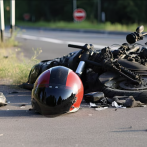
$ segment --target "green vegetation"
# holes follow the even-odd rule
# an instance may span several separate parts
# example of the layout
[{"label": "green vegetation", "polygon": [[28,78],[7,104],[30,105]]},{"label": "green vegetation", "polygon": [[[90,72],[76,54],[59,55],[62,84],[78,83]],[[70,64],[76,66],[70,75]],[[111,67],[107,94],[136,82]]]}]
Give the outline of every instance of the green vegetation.
[{"label": "green vegetation", "polygon": [[17,47],[18,43],[19,42],[15,41],[15,37],[10,38],[4,40],[6,41],[4,43],[0,42],[0,59],[1,63],[0,68],[0,79],[4,80],[6,84],[7,83],[13,85],[17,85],[26,82],[30,71],[33,65],[39,62],[36,58],[41,51],[41,50],[38,49],[34,50],[34,56],[30,59],[28,59],[24,58],[23,54],[19,48]]},{"label": "green vegetation", "polygon": [[15,39],[16,33],[14,33],[14,35],[10,38],[6,38],[4,42],[0,42],[0,50],[2,47],[2,49],[14,47],[18,46],[19,44]]},{"label": "green vegetation", "polygon": [[[25,26],[38,27],[55,28],[73,29],[85,29],[96,30],[100,30],[117,31],[135,31],[136,29],[139,25],[140,24],[134,24],[136,23],[128,25],[116,23],[113,24],[109,22],[104,23],[100,23],[94,22],[92,23],[87,21],[79,22],[65,22],[61,21],[57,22],[47,22],[43,21],[32,23],[34,22],[24,22],[20,21],[16,23],[16,25],[21,26]],[[144,26],[147,27],[147,25]]]},{"label": "green vegetation", "polygon": [[40,50],[34,51],[38,53],[30,59],[25,59],[23,55],[24,54],[20,52],[20,49],[14,48],[10,49],[1,49],[0,52],[0,60],[2,64],[0,66],[0,79],[7,81],[7,83],[14,85],[23,84],[21,83],[27,82],[28,76],[31,69],[33,65],[39,62],[40,61],[36,59],[36,55],[40,53]]}]

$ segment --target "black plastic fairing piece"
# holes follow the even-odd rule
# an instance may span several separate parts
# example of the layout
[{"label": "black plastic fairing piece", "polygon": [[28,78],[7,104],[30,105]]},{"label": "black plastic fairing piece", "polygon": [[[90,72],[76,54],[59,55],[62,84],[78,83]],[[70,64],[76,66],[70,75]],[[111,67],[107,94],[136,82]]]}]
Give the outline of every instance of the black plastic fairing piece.
[{"label": "black plastic fairing piece", "polygon": [[97,66],[101,67],[102,65],[99,63],[93,61],[87,60],[85,60],[86,63]]},{"label": "black plastic fairing piece", "polygon": [[73,56],[71,56],[68,62],[68,68],[72,69],[74,72],[76,70],[77,64],[78,59],[82,51],[82,50],[75,52]]},{"label": "black plastic fairing piece", "polygon": [[132,70],[147,70],[147,67],[137,62],[127,61],[129,60],[123,59],[118,59],[118,63],[122,65],[122,66]]},{"label": "black plastic fairing piece", "polygon": [[95,103],[100,102],[98,101],[102,98],[104,98],[104,93],[102,92],[90,92],[92,93],[88,93],[84,95],[84,98],[85,102],[89,103],[90,102]]}]

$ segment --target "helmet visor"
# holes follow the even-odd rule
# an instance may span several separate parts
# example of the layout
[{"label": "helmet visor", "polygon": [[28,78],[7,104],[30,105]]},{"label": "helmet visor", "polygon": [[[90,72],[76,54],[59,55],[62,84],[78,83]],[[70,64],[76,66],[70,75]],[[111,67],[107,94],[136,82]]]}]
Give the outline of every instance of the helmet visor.
[{"label": "helmet visor", "polygon": [[71,88],[64,86],[54,86],[56,87],[51,87],[47,88],[47,87],[38,88],[36,96],[37,96],[36,99],[38,101],[41,108],[41,112],[42,114],[51,115],[56,114],[60,114],[68,112],[70,108],[75,101],[75,94],[73,94],[73,90]]}]

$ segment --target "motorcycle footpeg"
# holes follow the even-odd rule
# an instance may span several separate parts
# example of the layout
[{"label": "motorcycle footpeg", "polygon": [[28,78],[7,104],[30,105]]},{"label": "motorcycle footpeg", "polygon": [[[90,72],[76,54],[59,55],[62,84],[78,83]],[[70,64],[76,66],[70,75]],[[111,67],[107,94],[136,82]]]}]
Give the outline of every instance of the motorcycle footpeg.
[{"label": "motorcycle footpeg", "polygon": [[104,98],[104,93],[102,92],[90,92],[92,93],[88,93],[84,95],[84,99],[86,103],[90,103],[90,102],[94,103],[98,103],[100,99]]}]

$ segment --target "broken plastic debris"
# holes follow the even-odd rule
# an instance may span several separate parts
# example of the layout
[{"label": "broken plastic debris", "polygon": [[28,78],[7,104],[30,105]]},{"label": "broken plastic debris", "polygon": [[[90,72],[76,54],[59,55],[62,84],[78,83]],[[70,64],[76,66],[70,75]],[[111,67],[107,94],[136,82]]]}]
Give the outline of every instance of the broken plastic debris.
[{"label": "broken plastic debris", "polygon": [[109,107],[101,107],[99,108],[95,108],[95,110],[99,111],[107,109]]},{"label": "broken plastic debris", "polygon": [[2,106],[7,105],[6,101],[6,97],[3,95],[4,94],[0,92],[0,106]]},{"label": "broken plastic debris", "polygon": [[22,104],[21,103],[20,108],[25,108],[26,104]]},{"label": "broken plastic debris", "polygon": [[81,103],[81,107],[89,107],[89,105],[88,105],[84,104],[86,105],[82,104]]},{"label": "broken plastic debris", "polygon": [[112,106],[117,108],[122,106],[119,106],[114,100],[112,103]]},{"label": "broken plastic debris", "polygon": [[33,111],[32,107],[31,109],[30,107],[29,111]]},{"label": "broken plastic debris", "polygon": [[90,101],[90,107],[93,108],[97,108],[97,105],[95,103],[91,103]]},{"label": "broken plastic debris", "polygon": [[20,107],[22,106],[26,106],[26,104],[21,104]]},{"label": "broken plastic debris", "polygon": [[22,107],[22,109],[26,107],[24,106],[20,106],[21,109]]},{"label": "broken plastic debris", "polygon": [[146,107],[146,105],[142,105],[141,107]]},{"label": "broken plastic debris", "polygon": [[113,107],[118,108],[127,108],[122,106],[123,105],[118,105],[117,102],[113,101],[112,104]]},{"label": "broken plastic debris", "polygon": [[19,92],[16,91],[11,91],[13,92],[9,92],[9,94],[14,94]]}]

